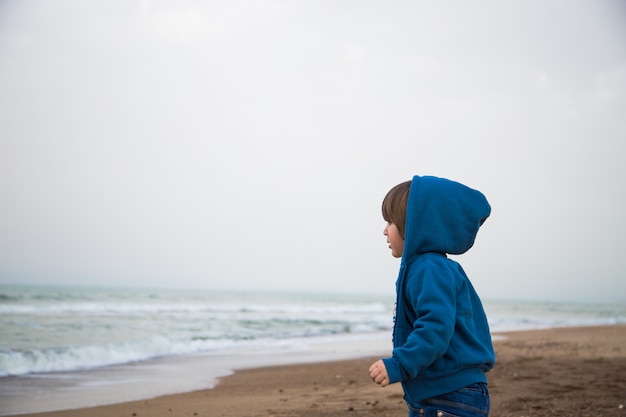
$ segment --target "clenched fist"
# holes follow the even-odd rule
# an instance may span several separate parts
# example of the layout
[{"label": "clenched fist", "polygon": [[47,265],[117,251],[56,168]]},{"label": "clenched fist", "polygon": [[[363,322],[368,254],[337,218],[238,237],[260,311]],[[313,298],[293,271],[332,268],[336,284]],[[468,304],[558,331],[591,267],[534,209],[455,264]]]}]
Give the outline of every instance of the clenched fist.
[{"label": "clenched fist", "polygon": [[386,368],[382,360],[378,360],[374,364],[373,363],[369,369],[371,380],[383,387],[388,386],[390,382]]}]

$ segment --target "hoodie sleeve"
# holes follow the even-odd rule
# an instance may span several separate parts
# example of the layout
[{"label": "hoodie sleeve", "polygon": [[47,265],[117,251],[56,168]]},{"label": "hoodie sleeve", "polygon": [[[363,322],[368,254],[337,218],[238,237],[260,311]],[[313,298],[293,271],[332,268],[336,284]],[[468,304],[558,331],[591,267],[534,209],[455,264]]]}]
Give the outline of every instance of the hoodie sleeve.
[{"label": "hoodie sleeve", "polygon": [[404,301],[411,304],[404,306],[403,311],[410,316],[408,322],[412,324],[412,328],[396,328],[396,332],[408,333],[405,343],[394,348],[392,357],[383,359],[391,383],[399,382],[408,379],[414,378],[446,353],[454,333],[456,310],[457,281],[453,272],[444,267],[432,265],[428,268],[419,268],[413,275],[409,275],[404,292]]}]

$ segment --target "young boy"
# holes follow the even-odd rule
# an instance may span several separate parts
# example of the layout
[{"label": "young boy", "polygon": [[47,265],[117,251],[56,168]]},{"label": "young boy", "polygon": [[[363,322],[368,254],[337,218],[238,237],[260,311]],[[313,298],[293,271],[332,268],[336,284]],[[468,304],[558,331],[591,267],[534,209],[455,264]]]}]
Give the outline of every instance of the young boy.
[{"label": "young boy", "polygon": [[485,373],[493,367],[495,359],[488,323],[480,299],[459,263],[447,258],[446,254],[462,254],[471,248],[479,228],[490,214],[491,208],[483,194],[459,183],[442,178],[415,176],[412,181],[402,183],[391,189],[383,200],[382,213],[387,223],[384,232],[393,256],[401,259],[399,275],[396,284],[396,309],[394,324],[392,357],[376,361],[369,369],[372,380],[383,387],[401,381],[409,411],[409,417],[452,416],[465,417],[488,416],[490,403]]}]

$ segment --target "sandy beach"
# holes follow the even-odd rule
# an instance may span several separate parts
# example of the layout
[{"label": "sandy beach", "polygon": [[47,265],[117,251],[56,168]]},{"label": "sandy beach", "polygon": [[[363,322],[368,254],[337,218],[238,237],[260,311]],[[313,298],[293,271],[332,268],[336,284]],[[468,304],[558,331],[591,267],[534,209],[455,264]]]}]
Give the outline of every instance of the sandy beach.
[{"label": "sandy beach", "polygon": [[[499,417],[546,416],[626,416],[626,325],[599,327],[578,327],[506,333],[506,339],[495,342],[498,363],[489,376],[492,404],[491,416]],[[373,417],[407,415],[399,384],[382,389],[369,380],[367,369],[377,357],[331,362],[269,367],[244,370],[223,378],[214,389],[164,396],[152,399],[83,409],[20,415],[24,417],[127,417],[215,416],[234,417],[338,416]]]}]

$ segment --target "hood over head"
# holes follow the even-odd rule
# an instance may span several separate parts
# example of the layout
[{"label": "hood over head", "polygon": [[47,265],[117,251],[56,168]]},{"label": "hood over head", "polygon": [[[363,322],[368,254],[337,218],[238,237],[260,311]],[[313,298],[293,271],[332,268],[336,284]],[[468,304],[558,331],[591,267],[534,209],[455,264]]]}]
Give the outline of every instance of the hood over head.
[{"label": "hood over head", "polygon": [[491,208],[485,196],[480,192],[464,185],[447,179],[430,176],[414,176],[410,188],[407,206],[405,234],[405,244],[403,256],[404,261],[415,255],[431,252],[451,254],[461,254],[469,250],[473,245],[479,228],[490,214]]}]

